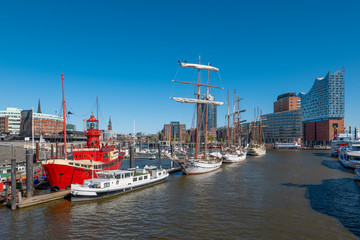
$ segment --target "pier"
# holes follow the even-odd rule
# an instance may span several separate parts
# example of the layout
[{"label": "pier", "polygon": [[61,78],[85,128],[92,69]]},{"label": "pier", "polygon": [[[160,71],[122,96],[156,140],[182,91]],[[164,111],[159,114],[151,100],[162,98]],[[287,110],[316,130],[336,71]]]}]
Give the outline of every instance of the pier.
[{"label": "pier", "polygon": [[53,192],[48,194],[38,195],[33,197],[27,198],[23,198],[23,200],[19,203],[17,205],[18,208],[23,208],[33,206],[39,204],[48,202],[60,199],[63,199],[70,194],[71,190],[69,189],[70,190],[65,190],[57,192]]}]

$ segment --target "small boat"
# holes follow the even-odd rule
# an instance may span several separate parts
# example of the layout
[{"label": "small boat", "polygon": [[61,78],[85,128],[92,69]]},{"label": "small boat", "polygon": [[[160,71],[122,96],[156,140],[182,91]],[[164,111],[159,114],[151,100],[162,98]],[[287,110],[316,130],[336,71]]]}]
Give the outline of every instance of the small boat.
[{"label": "small boat", "polygon": [[339,156],[338,159],[341,164],[345,167],[350,168],[355,168],[360,167],[360,143],[349,143],[349,145],[345,146],[340,148]]},{"label": "small boat", "polygon": [[246,153],[241,153],[240,155],[236,154],[225,154],[223,157],[223,163],[233,163],[240,162],[246,160]]},{"label": "small boat", "polygon": [[339,156],[340,148],[346,146],[350,143],[360,143],[360,141],[353,138],[354,137],[350,134],[346,133],[344,134],[340,134],[334,138],[331,142],[331,154],[332,156],[337,157]]},{"label": "small boat", "polygon": [[260,144],[251,144],[249,148],[247,153],[248,155],[257,156],[262,156],[266,154],[266,149],[264,144],[258,145]]},{"label": "small boat", "polygon": [[214,171],[220,168],[222,164],[222,160],[220,159],[203,159],[200,158],[196,159],[188,159],[184,161],[180,161],[178,162],[184,174],[189,175],[194,175],[207,173],[213,171]]},{"label": "small boat", "polygon": [[165,181],[169,175],[166,170],[162,169],[153,169],[145,168],[141,169],[137,167],[138,168],[126,170],[114,170],[99,172],[97,174],[97,178],[85,180],[83,184],[71,184],[71,201],[78,201],[91,200],[116,195],[156,184]]},{"label": "small boat", "polygon": [[156,157],[157,156],[153,155],[149,157],[148,160],[156,160]]}]

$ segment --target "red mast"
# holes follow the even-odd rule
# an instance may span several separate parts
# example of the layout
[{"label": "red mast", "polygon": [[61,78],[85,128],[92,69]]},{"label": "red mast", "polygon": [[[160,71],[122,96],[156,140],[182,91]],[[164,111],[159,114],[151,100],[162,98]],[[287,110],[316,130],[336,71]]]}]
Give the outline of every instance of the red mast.
[{"label": "red mast", "polygon": [[63,98],[63,109],[64,127],[63,125],[64,131],[64,149],[65,149],[64,151],[65,159],[67,159],[67,151],[66,134],[66,124],[65,107],[65,102],[64,85],[64,74],[62,74],[62,82]]}]

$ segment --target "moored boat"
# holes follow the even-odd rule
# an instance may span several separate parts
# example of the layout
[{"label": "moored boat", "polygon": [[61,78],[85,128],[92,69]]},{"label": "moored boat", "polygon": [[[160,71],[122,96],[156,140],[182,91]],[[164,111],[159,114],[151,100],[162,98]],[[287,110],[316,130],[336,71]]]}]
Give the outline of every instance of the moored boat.
[{"label": "moored boat", "polygon": [[339,156],[340,148],[346,146],[350,143],[360,143],[360,140],[357,140],[353,138],[351,134],[346,133],[344,134],[340,134],[334,138],[331,142],[331,154],[332,156],[337,157]]},{"label": "moored boat", "polygon": [[275,149],[299,149],[303,147],[295,141],[296,142],[288,143],[275,143],[274,146]]},{"label": "moored boat", "polygon": [[[185,62],[183,63],[179,62],[180,68],[189,68],[187,67],[198,69],[198,79],[197,83],[184,82],[173,80],[174,82],[187,83],[185,84],[197,85],[197,95],[196,99],[192,99],[179,97],[170,97],[175,101],[183,103],[196,103],[196,114],[197,122],[196,120],[195,141],[195,151],[194,156],[190,158],[186,157],[178,162],[184,174],[189,175],[198,174],[202,174],[214,171],[220,168],[222,164],[222,158],[212,157],[207,155],[207,137],[204,138],[204,153],[202,157],[199,156],[199,145],[200,138],[199,133],[201,129],[199,125],[203,114],[205,117],[204,136],[208,136],[207,132],[208,124],[207,126],[208,106],[209,104],[219,106],[225,104],[222,102],[217,102],[212,98],[210,98],[209,91],[209,87],[219,88],[221,87],[209,86],[209,77],[210,71],[218,72],[218,68],[208,65],[201,65],[199,57],[199,64],[193,64]],[[201,84],[200,80],[200,76],[201,70],[207,70],[208,80],[207,84]],[[200,99],[201,94],[200,89],[201,85],[207,88],[206,98]],[[201,104],[205,104],[205,112],[202,114],[200,108]]]},{"label": "moored boat", "polygon": [[225,154],[223,157],[223,163],[232,163],[241,162],[245,160],[246,160],[246,153],[242,153],[242,152],[239,154]]},{"label": "moored boat", "polygon": [[79,201],[92,200],[100,198],[112,196],[131,191],[156,184],[165,181],[169,175],[166,170],[162,169],[134,168],[136,169],[122,170],[104,171],[96,173],[98,178],[94,179],[89,179],[85,180],[83,184],[71,184],[71,201]]},{"label": "moored boat", "polygon": [[266,149],[264,144],[251,144],[248,149],[247,153],[248,155],[257,156],[262,156],[266,154]]},{"label": "moored boat", "polygon": [[338,159],[341,164],[345,167],[350,168],[356,168],[360,167],[360,143],[351,143],[348,145],[340,148],[339,156]]}]

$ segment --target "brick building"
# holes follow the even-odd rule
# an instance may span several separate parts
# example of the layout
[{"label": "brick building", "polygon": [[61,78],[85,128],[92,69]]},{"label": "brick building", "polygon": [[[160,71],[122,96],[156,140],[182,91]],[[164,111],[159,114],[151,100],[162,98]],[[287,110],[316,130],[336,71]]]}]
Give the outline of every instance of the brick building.
[{"label": "brick building", "polygon": [[296,93],[287,93],[279,95],[276,102],[274,102],[274,113],[288,111],[295,110],[301,108],[301,101],[300,97],[297,97]]},{"label": "brick building", "polygon": [[0,134],[3,133],[8,133],[9,131],[9,126],[8,128],[9,121],[8,117],[0,117]]},{"label": "brick building", "polygon": [[162,136],[163,140],[184,141],[185,141],[186,133],[186,124],[179,124],[181,123],[177,121],[173,121],[169,124],[164,124],[164,127],[162,131]]}]

